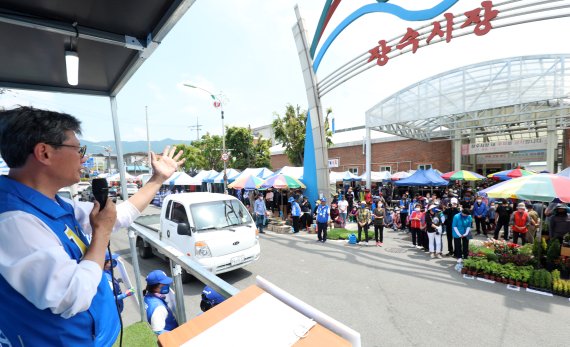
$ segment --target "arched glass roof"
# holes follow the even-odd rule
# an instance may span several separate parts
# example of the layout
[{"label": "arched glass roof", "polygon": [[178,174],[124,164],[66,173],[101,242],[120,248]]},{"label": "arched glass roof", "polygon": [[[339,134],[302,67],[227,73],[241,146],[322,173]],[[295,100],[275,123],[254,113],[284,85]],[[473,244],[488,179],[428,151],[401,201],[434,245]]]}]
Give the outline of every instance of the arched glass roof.
[{"label": "arched glass roof", "polygon": [[408,87],[385,99],[366,112],[366,127],[376,130],[404,137],[428,141],[437,140],[472,138],[488,141],[517,137],[541,137],[546,135],[546,127],[554,126],[558,129],[570,127],[570,54],[516,57],[497,60],[470,65],[431,77]]}]

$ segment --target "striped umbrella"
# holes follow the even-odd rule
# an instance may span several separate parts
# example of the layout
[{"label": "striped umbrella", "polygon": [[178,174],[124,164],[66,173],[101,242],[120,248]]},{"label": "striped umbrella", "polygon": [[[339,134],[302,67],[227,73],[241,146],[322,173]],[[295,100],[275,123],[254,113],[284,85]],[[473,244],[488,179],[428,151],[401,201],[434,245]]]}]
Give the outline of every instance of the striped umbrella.
[{"label": "striped umbrella", "polygon": [[537,173],[519,168],[514,169],[502,171],[488,175],[487,177],[492,178],[496,180],[509,180],[513,178],[516,178],[526,176],[534,175]]},{"label": "striped umbrella", "polygon": [[570,202],[570,178],[552,174],[537,174],[535,175],[525,176],[509,180],[490,187],[479,192],[487,195],[492,198],[514,198],[522,200],[540,201],[545,202],[550,202],[556,198],[560,199],[563,202]]},{"label": "striped umbrella", "polygon": [[440,176],[444,179],[449,180],[455,180],[474,181],[481,180],[485,178],[485,177],[474,172],[469,171],[465,170],[461,170],[457,171],[454,171],[446,173]]},{"label": "striped umbrella", "polygon": [[259,188],[264,181],[264,180],[260,178],[250,174],[251,175],[242,176],[238,177],[234,182],[228,185],[228,188],[239,189],[254,190]]},{"label": "striped umbrella", "polygon": [[259,188],[269,188],[271,187],[279,189],[298,188],[306,188],[306,186],[296,178],[287,175],[281,174],[275,174],[267,179]]}]

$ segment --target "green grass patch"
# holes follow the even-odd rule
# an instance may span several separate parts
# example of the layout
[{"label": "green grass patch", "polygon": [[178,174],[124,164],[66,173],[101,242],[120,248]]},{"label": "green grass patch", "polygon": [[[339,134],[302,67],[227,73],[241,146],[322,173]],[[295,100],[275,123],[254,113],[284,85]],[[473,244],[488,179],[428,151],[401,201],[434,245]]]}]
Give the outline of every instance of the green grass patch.
[{"label": "green grass patch", "polygon": [[356,232],[342,228],[332,228],[327,231],[327,239],[334,240],[344,240],[348,239],[348,235],[349,235]]},{"label": "green grass patch", "polygon": [[[157,338],[147,322],[139,322],[131,325],[125,328],[123,332],[123,346],[128,347],[157,347]],[[119,343],[120,335],[112,346],[114,347],[118,347]]]}]

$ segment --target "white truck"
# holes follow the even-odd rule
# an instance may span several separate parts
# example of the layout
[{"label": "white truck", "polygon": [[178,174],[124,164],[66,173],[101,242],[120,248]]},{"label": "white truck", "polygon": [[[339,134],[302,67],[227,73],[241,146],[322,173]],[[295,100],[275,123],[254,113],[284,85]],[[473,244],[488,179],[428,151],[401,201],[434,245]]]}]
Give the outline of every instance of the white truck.
[{"label": "white truck", "polygon": [[[139,217],[130,227],[134,230],[156,233],[159,239],[173,247],[181,253],[191,257],[210,271],[215,274],[231,271],[245,266],[252,263],[260,258],[260,249],[258,231],[252,218],[245,206],[237,199],[231,195],[200,192],[168,195],[163,202],[160,215],[148,215]],[[146,242],[143,237],[137,234],[136,245],[139,256],[144,259],[155,255],[165,258],[159,251]],[[185,283],[191,280],[191,275],[183,272],[182,279]]]}]

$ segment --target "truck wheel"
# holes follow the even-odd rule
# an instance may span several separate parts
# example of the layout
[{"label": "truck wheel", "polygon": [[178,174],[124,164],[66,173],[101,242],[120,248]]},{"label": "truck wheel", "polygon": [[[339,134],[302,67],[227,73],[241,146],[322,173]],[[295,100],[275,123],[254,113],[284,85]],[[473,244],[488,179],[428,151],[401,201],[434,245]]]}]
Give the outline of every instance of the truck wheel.
[{"label": "truck wheel", "polygon": [[152,255],[152,251],[151,247],[145,246],[142,238],[137,238],[137,242],[136,243],[138,254],[142,259],[146,259],[151,257]]},{"label": "truck wheel", "polygon": [[181,279],[182,283],[186,284],[191,282],[192,281],[194,277],[183,269],[182,268]]}]

